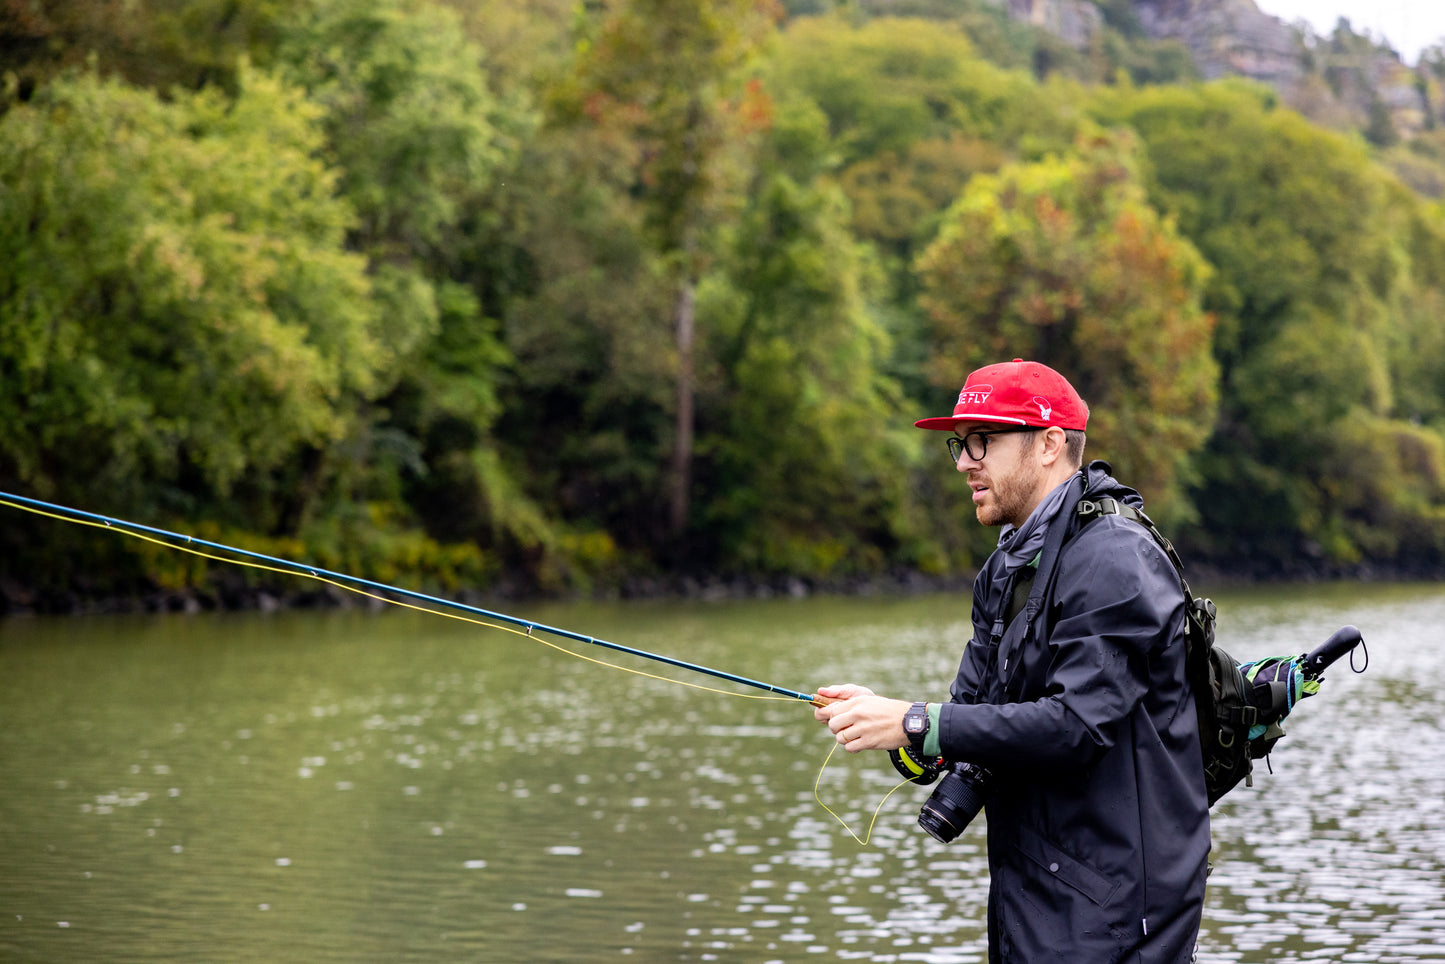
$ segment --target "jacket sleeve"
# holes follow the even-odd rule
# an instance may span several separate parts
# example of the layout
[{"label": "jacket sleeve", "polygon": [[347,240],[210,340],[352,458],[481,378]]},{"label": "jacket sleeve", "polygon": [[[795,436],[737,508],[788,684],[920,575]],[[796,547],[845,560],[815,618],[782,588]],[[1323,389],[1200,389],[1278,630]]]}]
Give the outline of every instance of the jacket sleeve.
[{"label": "jacket sleeve", "polygon": [[1169,560],[1143,529],[1125,519],[1102,519],[1090,524],[1065,550],[1054,594],[1057,616],[1047,642],[1029,644],[1044,650],[1030,654],[1021,671],[1027,673],[1021,701],[1001,704],[955,703],[944,706],[940,714],[940,744],[944,755],[990,765],[1072,768],[1088,766],[1114,745],[1120,729],[1144,697],[1149,683],[1149,660],[1153,650],[1183,636],[1184,600],[1176,572]]}]

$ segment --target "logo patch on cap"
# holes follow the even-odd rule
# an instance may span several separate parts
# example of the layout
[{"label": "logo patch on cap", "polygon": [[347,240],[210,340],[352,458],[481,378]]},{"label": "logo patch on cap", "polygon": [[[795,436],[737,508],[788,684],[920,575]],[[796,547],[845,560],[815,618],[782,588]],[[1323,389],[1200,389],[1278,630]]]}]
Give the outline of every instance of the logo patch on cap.
[{"label": "logo patch on cap", "polygon": [[993,390],[991,385],[966,386],[960,393],[957,402],[957,408],[982,406],[986,403]]},{"label": "logo patch on cap", "polygon": [[1040,411],[1040,417],[1045,421],[1050,421],[1052,413],[1052,404],[1046,399],[1035,395],[1032,400],[1038,407]]}]

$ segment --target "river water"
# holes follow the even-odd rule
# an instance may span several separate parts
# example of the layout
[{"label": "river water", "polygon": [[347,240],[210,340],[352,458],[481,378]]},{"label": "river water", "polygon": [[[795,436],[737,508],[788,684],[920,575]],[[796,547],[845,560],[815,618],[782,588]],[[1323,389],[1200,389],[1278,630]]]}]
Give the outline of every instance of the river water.
[{"label": "river water", "polygon": [[[0,961],[569,961],[573,960],[983,962],[987,874],[981,826],[945,847],[918,832],[914,820],[927,788],[902,787],[881,754],[827,756],[833,743],[805,705],[722,682],[710,693],[607,668],[516,635],[422,613],[394,610],[8,620],[0,623]],[[1366,673],[1333,667],[1320,695],[1299,706],[1266,770],[1214,809],[1214,864],[1200,945],[1201,962],[1445,962],[1445,587],[1329,585],[1223,593],[1221,639],[1240,659],[1305,651],[1345,622],[1362,628],[1370,653]],[[904,697],[943,697],[968,634],[967,598],[945,596],[517,607],[525,617],[800,690],[852,679]],[[581,644],[582,655],[711,685],[707,678]]]}]

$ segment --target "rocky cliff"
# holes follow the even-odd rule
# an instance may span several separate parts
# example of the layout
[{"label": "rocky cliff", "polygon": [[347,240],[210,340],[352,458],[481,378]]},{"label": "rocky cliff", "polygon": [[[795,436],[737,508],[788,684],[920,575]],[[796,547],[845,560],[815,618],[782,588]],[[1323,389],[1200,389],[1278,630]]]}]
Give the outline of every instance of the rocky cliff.
[{"label": "rocky cliff", "polygon": [[[1394,52],[1365,36],[1345,33],[1323,38],[1260,10],[1253,0],[1134,0],[1126,8],[1141,31],[1151,39],[1176,41],[1188,48],[1201,74],[1207,79],[1241,75],[1275,87],[1286,103],[1327,126],[1361,129],[1376,143],[1412,137],[1427,128],[1445,124],[1445,102],[1438,74],[1424,65],[1408,66]],[[1106,26],[1100,3],[1089,0],[988,0],[1007,9],[1010,18],[1050,32],[1074,47],[1084,47]]]},{"label": "rocky cliff", "polygon": [[1189,48],[1202,74],[1209,79],[1232,75],[1242,75],[1277,85],[1290,85],[1299,81],[1304,72],[1301,62],[1301,41],[1296,31],[1279,19],[1260,11],[1252,0],[1136,0],[1133,8],[1143,28],[1152,38],[1178,40]]}]

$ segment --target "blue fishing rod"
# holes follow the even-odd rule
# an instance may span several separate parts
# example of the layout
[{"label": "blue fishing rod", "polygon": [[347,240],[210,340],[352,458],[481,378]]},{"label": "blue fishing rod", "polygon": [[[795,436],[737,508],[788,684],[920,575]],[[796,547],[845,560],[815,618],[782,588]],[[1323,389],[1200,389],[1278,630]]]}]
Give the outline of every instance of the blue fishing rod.
[{"label": "blue fishing rod", "polygon": [[335,581],[344,585],[362,587],[507,623],[526,630],[528,636],[539,632],[601,647],[821,706],[832,700],[651,652],[456,601],[219,543],[192,536],[1,491],[0,504],[36,513],[113,529],[129,534],[162,540],[173,548],[185,551],[197,546],[260,562],[305,577]]}]

